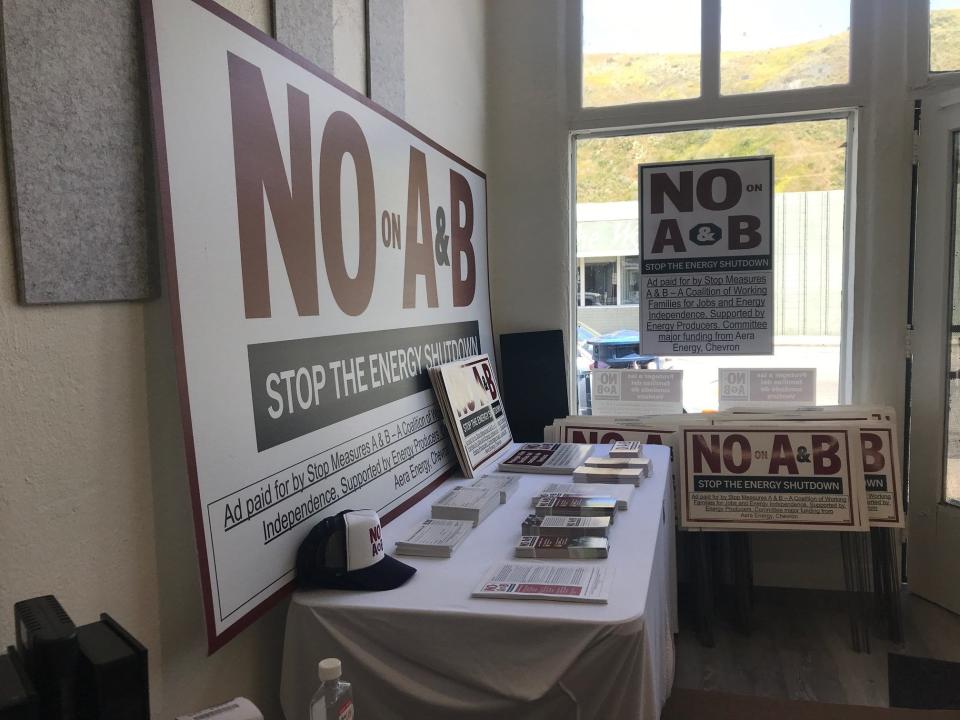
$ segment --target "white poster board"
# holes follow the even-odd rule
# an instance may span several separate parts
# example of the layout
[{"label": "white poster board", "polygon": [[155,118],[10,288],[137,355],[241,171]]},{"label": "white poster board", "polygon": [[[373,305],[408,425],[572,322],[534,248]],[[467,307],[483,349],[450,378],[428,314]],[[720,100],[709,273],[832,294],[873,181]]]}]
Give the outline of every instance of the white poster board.
[{"label": "white poster board", "polygon": [[880,406],[836,406],[813,409],[802,412],[789,413],[761,412],[754,408],[749,414],[738,415],[734,413],[716,416],[715,423],[722,424],[742,422],[776,424],[840,422],[848,423],[858,429],[861,445],[861,456],[863,475],[861,479],[866,495],[867,512],[870,526],[905,528],[904,497],[896,417],[892,408]]},{"label": "white poster board", "polygon": [[640,239],[640,354],[663,356],[702,355],[761,355],[773,353],[773,157],[746,158],[644,165],[639,165]]},{"label": "white poster board", "polygon": [[598,415],[635,417],[640,416],[679,413],[683,411],[683,370],[604,369],[590,371],[592,412]]},{"label": "white poster board", "polygon": [[312,526],[323,517],[346,509],[373,508],[387,521],[429,491],[456,464],[427,375],[428,366],[493,350],[487,280],[485,175],[449,151],[209,0],[141,0],[149,75],[159,198],[168,270],[185,439],[210,648],[218,648],[292,585],[296,547]]},{"label": "white poster board", "polygon": [[683,527],[725,530],[752,530],[756,529],[862,531],[869,530],[862,474],[859,431],[854,425],[808,423],[783,424],[774,427],[755,425],[710,425],[681,427],[679,432],[681,523]]},{"label": "white poster board", "polygon": [[718,372],[719,409],[723,411],[740,406],[767,407],[794,407],[798,405],[816,404],[816,368],[720,368]]}]

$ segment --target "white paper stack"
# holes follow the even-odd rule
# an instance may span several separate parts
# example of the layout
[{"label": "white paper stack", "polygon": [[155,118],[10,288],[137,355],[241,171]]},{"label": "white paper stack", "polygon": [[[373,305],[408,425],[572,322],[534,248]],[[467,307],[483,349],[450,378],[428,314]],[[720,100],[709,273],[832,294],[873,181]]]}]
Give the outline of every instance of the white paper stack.
[{"label": "white paper stack", "polygon": [[431,516],[436,519],[463,520],[472,522],[474,528],[500,505],[500,491],[488,488],[456,486],[432,506]]},{"label": "white paper stack", "polygon": [[584,465],[576,469],[573,474],[574,482],[624,484],[631,484],[638,487],[645,474],[641,469],[598,468]]},{"label": "white paper stack", "polygon": [[432,557],[450,557],[467,536],[474,525],[470,520],[450,520],[430,518],[424,521],[407,540],[397,542],[395,548],[396,554],[401,555]]},{"label": "white paper stack", "polygon": [[609,540],[603,537],[579,536],[572,537],[562,536],[549,536],[535,535],[522,537],[515,549],[515,557],[528,558],[565,559],[603,559],[608,557],[609,549]]},{"label": "white paper stack", "polygon": [[560,565],[531,562],[515,562],[503,564],[496,564],[487,569],[471,596],[481,598],[530,599],[544,600],[607,603],[613,578],[613,568],[608,568],[603,564],[582,565],[567,563]]},{"label": "white paper stack", "polygon": [[500,503],[504,505],[519,487],[519,476],[515,474],[503,473],[490,473],[475,480],[469,487],[478,487],[496,490],[500,493]]},{"label": "white paper stack", "polygon": [[541,488],[540,493],[532,498],[531,506],[535,506],[538,499],[544,495],[569,495],[592,496],[607,496],[614,497],[617,501],[617,507],[621,512],[629,509],[629,501],[636,487],[629,484],[599,484],[577,483],[550,483]]},{"label": "white paper stack", "polygon": [[636,458],[642,456],[642,443],[638,441],[618,441],[613,443],[610,451],[609,456],[613,458]]},{"label": "white paper stack", "polygon": [[522,523],[521,532],[523,536],[533,536],[537,535],[571,537],[608,537],[610,526],[610,518],[606,517],[545,516],[530,514]]},{"label": "white paper stack", "polygon": [[193,714],[177,716],[177,720],[263,720],[263,716],[259,709],[249,700],[243,697],[238,697],[231,701]]},{"label": "white paper stack", "polygon": [[588,467],[638,470],[642,472],[644,477],[649,477],[651,462],[648,457],[630,458],[604,457],[590,457],[583,464]]},{"label": "white paper stack", "polygon": [[511,449],[499,463],[498,469],[502,471],[529,474],[555,474],[568,475],[593,454],[593,446],[570,443],[527,443]]}]

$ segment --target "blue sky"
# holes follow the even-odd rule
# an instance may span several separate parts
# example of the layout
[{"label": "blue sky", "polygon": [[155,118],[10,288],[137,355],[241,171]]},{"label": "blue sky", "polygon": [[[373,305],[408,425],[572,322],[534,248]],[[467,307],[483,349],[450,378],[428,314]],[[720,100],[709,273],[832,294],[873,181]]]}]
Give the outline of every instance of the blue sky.
[{"label": "blue sky", "polygon": [[[700,46],[700,0],[584,0],[584,51],[588,53],[622,52],[637,53],[698,53]],[[849,2],[842,0],[722,0],[721,28],[723,48],[729,50],[754,50],[791,45],[841,32],[849,27]],[[935,5],[960,6],[960,0],[931,0]]]}]

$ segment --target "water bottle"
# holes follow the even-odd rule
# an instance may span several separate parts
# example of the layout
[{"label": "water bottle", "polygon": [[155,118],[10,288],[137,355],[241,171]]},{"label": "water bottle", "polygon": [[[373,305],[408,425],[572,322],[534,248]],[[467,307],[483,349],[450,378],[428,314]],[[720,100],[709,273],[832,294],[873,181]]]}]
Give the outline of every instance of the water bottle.
[{"label": "water bottle", "polygon": [[309,720],[354,720],[355,716],[351,683],[341,681],[341,661],[336,658],[328,658],[319,662],[318,673],[321,683],[311,701]]}]

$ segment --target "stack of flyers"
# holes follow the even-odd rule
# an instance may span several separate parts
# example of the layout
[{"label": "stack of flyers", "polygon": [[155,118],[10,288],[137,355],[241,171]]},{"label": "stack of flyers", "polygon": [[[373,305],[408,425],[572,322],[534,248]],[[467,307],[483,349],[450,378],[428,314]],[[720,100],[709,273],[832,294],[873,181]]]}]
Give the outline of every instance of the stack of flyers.
[{"label": "stack of flyers", "polygon": [[539,516],[549,516],[553,515],[583,517],[605,517],[614,523],[617,507],[617,501],[612,497],[593,497],[570,495],[552,495],[550,496],[541,496],[534,507],[535,513]]},{"label": "stack of flyers", "polygon": [[395,549],[396,554],[430,557],[450,557],[454,551],[463,541],[474,526],[472,522],[467,520],[451,520],[430,518],[426,520],[404,541],[397,541]]},{"label": "stack of flyers", "polygon": [[584,465],[577,468],[573,474],[574,482],[599,483],[612,483],[631,484],[638,487],[640,482],[646,475],[644,468],[603,468]]},{"label": "stack of flyers", "polygon": [[523,536],[516,547],[515,556],[523,558],[568,559],[602,559],[608,557],[609,547],[608,538],[583,536],[577,537],[551,536]]},{"label": "stack of flyers", "polygon": [[515,449],[507,458],[500,461],[498,469],[502,471],[521,473],[552,474],[569,475],[593,453],[593,447],[589,445],[566,443],[526,443]]},{"label": "stack of flyers", "polygon": [[610,518],[606,517],[547,516],[539,516],[531,513],[523,522],[520,533],[524,536],[540,535],[547,536],[580,537],[586,536],[593,537],[608,537],[610,525]]},{"label": "stack of flyers", "polygon": [[609,455],[612,458],[636,458],[642,456],[642,444],[638,441],[618,441],[613,443]]},{"label": "stack of flyers", "polygon": [[603,563],[581,565],[568,563],[560,564],[548,564],[532,562],[513,562],[496,564],[487,569],[472,594],[475,598],[521,599],[608,603],[614,576],[612,568]]},{"label": "stack of flyers", "polygon": [[606,457],[590,457],[584,463],[585,466],[607,469],[628,469],[641,471],[644,477],[649,477],[651,462],[648,457],[630,458]]},{"label": "stack of flyers", "polygon": [[629,501],[634,491],[634,486],[627,484],[599,484],[577,483],[550,483],[541,488],[539,495],[533,497],[531,506],[535,506],[538,499],[546,495],[610,496],[617,500],[617,507],[619,511],[625,511],[629,509]]},{"label": "stack of flyers", "polygon": [[488,488],[457,486],[444,495],[440,500],[433,504],[431,516],[436,519],[463,520],[470,521],[475,528],[496,508],[500,505],[500,491]]},{"label": "stack of flyers", "polygon": [[500,473],[489,473],[471,483],[470,487],[481,487],[496,490],[500,493],[500,503],[504,505],[519,487],[519,478],[516,474]]}]

